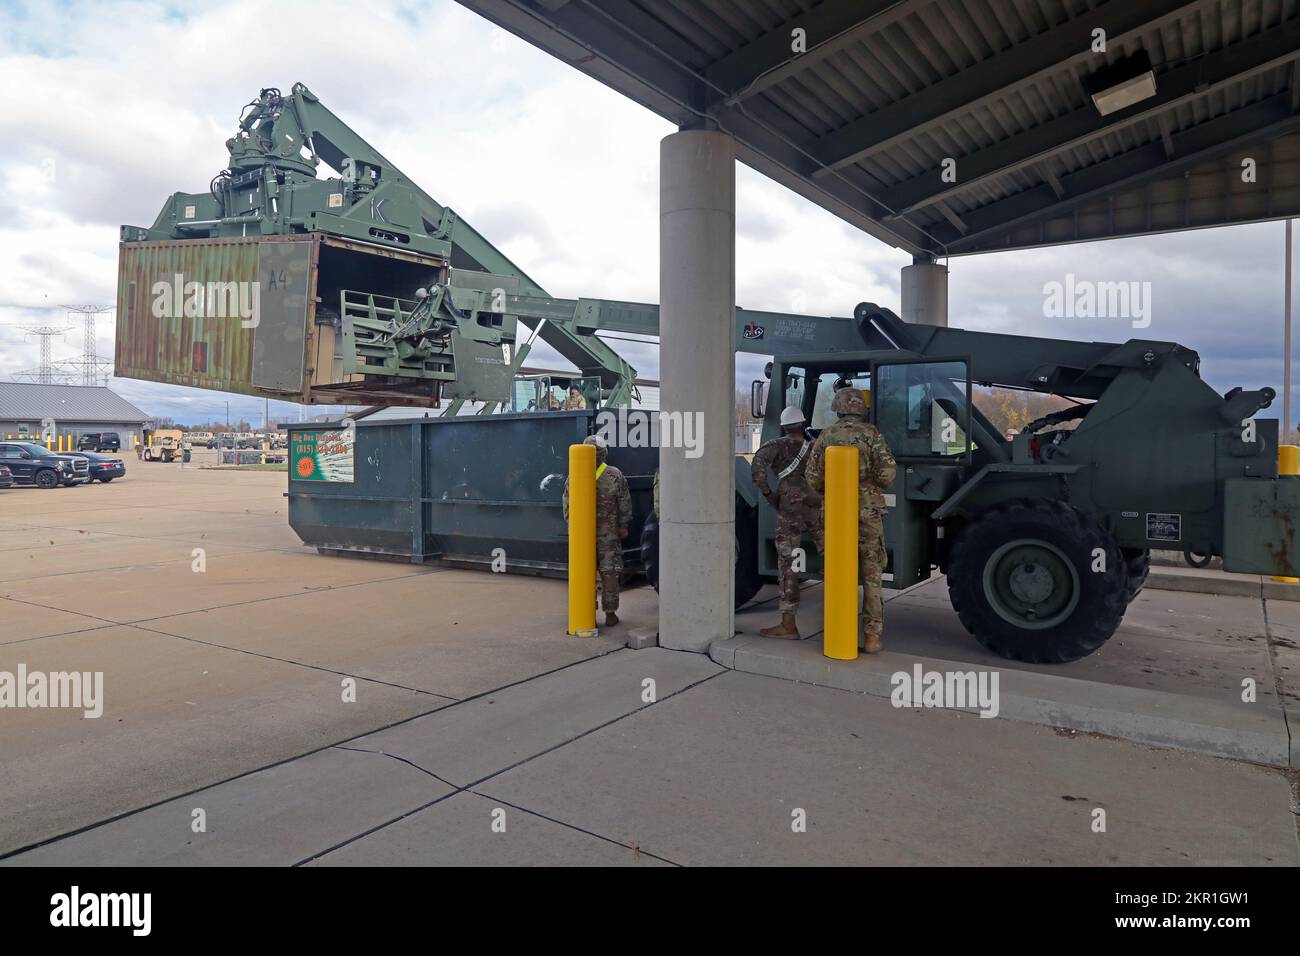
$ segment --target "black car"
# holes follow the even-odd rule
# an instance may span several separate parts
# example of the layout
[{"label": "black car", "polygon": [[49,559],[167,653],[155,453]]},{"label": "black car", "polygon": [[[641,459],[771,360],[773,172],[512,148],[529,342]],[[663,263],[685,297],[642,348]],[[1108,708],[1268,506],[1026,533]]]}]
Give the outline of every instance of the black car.
[{"label": "black car", "polygon": [[118,452],[121,448],[119,433],[85,433],[80,436],[77,446],[77,451],[108,452]]},{"label": "black car", "polygon": [[89,452],[74,452],[67,453],[67,457],[83,459],[87,462],[89,480],[107,483],[116,478],[124,477],[126,473],[124,461],[120,457]]},{"label": "black car", "polygon": [[70,456],[57,454],[38,444],[26,442],[0,442],[0,463],[9,469],[17,485],[29,485],[49,489],[87,479],[89,464],[83,461],[79,464]]}]

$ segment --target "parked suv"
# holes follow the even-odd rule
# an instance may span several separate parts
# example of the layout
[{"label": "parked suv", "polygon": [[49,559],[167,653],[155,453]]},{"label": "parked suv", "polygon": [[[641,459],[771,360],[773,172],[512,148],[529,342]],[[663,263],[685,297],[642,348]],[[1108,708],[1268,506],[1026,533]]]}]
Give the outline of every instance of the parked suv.
[{"label": "parked suv", "polygon": [[2,442],[0,446],[0,463],[10,470],[17,485],[33,485],[45,489],[55,488],[62,484],[71,484],[88,477],[88,468],[83,459],[80,470],[76,468],[74,458],[54,453],[38,444],[22,442]]},{"label": "parked suv", "polygon": [[117,452],[121,450],[120,438],[118,433],[107,432],[109,433],[87,433],[80,436],[77,446],[78,451],[104,452],[106,451]]}]

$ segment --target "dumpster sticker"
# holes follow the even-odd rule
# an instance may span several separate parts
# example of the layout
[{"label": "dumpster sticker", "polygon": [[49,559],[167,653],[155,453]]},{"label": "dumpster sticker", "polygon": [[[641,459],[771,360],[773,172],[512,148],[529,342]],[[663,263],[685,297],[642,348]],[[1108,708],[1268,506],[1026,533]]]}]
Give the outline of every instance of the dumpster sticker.
[{"label": "dumpster sticker", "polygon": [[1177,542],[1181,540],[1181,514],[1169,513],[1146,513],[1146,536],[1148,540]]},{"label": "dumpster sticker", "polygon": [[291,433],[291,445],[290,464],[292,477],[297,480],[352,483],[354,479],[354,443],[355,431],[350,429],[314,431],[295,431]]}]

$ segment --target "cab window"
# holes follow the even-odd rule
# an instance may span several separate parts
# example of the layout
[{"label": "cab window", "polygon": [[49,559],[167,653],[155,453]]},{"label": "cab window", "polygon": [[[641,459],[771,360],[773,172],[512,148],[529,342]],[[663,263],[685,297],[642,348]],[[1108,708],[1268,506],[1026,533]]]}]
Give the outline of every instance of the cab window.
[{"label": "cab window", "polygon": [[804,368],[797,366],[790,366],[785,369],[785,395],[784,407],[794,407],[803,411],[805,402],[806,392],[807,373]]},{"label": "cab window", "polygon": [[837,418],[831,407],[835,392],[842,387],[851,386],[869,393],[871,384],[869,373],[843,372],[823,372],[818,376],[815,400],[810,420],[812,429],[823,429],[834,422]]}]

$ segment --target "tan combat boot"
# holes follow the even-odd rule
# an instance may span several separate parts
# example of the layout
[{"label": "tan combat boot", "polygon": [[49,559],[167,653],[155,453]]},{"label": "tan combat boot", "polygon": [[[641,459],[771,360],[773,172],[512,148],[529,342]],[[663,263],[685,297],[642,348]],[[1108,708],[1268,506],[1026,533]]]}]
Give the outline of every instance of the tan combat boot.
[{"label": "tan combat boot", "polygon": [[761,629],[759,633],[763,636],[784,639],[799,639],[800,635],[797,629],[795,613],[791,612],[782,612],[781,623],[773,627]]},{"label": "tan combat boot", "polygon": [[860,649],[867,654],[872,654],[880,652],[883,648],[881,636],[877,633],[872,632],[866,629],[866,625],[864,625],[860,641]]}]

